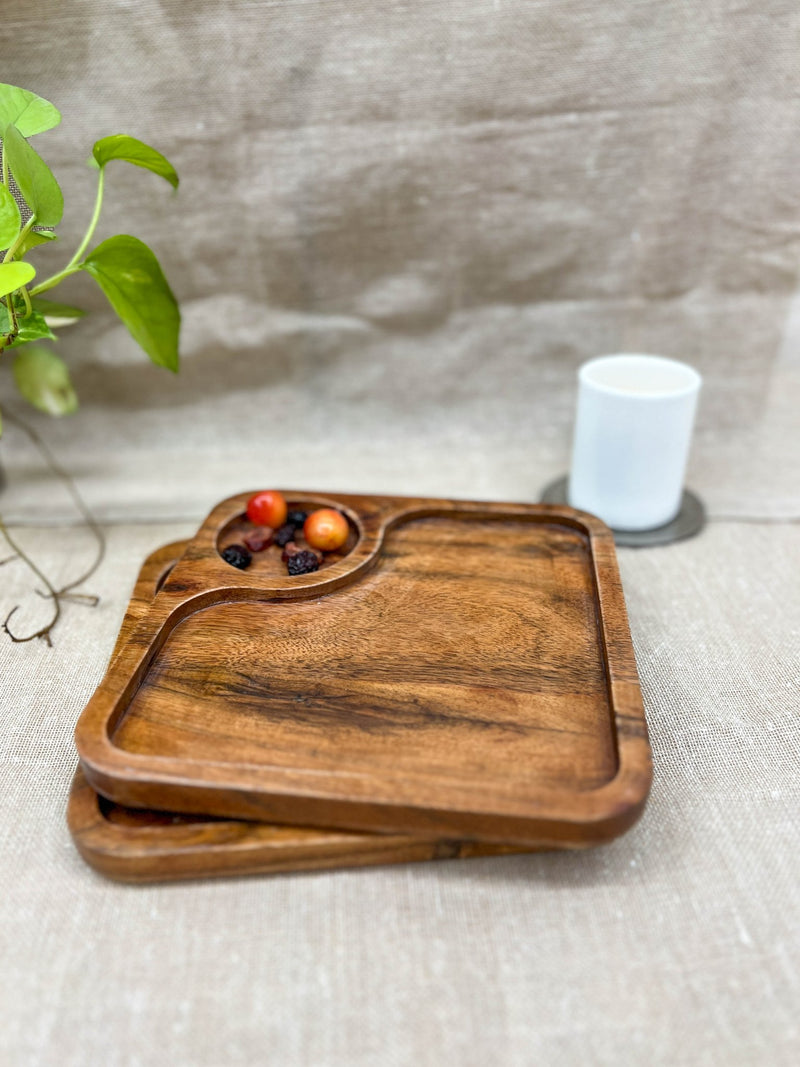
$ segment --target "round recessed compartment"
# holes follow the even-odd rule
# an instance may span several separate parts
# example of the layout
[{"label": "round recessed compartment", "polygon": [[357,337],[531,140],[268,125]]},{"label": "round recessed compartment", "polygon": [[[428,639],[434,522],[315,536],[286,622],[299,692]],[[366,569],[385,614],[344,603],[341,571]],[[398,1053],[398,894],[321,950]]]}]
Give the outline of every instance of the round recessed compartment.
[{"label": "round recessed compartment", "polygon": [[[258,534],[261,528],[251,522],[243,511],[222,527],[217,536],[217,550],[220,556],[225,548],[234,545],[247,547],[251,557],[251,563],[246,569],[247,573],[256,573],[264,577],[289,577],[286,563],[282,558],[284,548],[274,543],[260,550],[252,550],[246,545],[247,540]],[[308,514],[317,509],[332,508],[340,512],[347,519],[349,530],[347,541],[339,550],[322,554],[322,560],[316,573],[320,573],[349,556],[361,539],[361,533],[356,515],[334,501],[322,499],[287,499],[288,511],[303,511]],[[302,528],[299,528],[293,540],[301,550],[310,548],[302,536]],[[233,570],[238,569],[229,564]]]}]

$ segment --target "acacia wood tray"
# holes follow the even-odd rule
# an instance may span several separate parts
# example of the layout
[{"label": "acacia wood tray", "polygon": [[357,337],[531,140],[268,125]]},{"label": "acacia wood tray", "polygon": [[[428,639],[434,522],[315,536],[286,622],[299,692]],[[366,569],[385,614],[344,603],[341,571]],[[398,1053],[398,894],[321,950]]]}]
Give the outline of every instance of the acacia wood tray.
[{"label": "acacia wood tray", "polygon": [[[520,852],[519,848],[450,840],[435,841],[403,835],[374,834],[277,825],[123,807],[96,794],[79,768],[75,774],[66,814],[73,839],[83,858],[95,869],[116,880],[139,883],[204,877],[367,866],[437,859],[462,858]],[[112,654],[112,659],[120,652],[168,574],[186,548],[186,542],[174,542],[152,552],[142,566]]]},{"label": "acacia wood tray", "polygon": [[580,847],[605,841],[628,829],[643,809],[651,778],[650,750],[611,532],[598,520],[567,507],[364,496],[288,493],[292,506],[336,506],[348,516],[353,534],[344,554],[316,573],[289,578],[276,556],[264,553],[250,569],[240,572],[223,561],[218,550],[241,532],[248,493],[227,499],[213,510],[168,577],[81,716],[75,736],[85,775],[94,789],[119,804],[287,824],[548,847]]},{"label": "acacia wood tray", "polygon": [[295,827],[130,808],[110,802],[92,790],[79,768],[74,778],[68,805],[68,822],[75,845],[86,862],[108,877],[120,881],[137,883],[252,874],[267,874],[326,869],[337,869],[537,851],[516,846],[501,846],[469,841],[423,839],[411,836]]}]

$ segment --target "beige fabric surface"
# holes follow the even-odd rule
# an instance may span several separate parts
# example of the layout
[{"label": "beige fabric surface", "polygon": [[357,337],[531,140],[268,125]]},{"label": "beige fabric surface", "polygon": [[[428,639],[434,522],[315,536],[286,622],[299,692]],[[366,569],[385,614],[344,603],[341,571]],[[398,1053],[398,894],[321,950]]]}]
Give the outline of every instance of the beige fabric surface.
[{"label": "beige fabric surface", "polygon": [[[800,1040],[800,892],[798,640],[800,636],[800,531],[796,525],[715,524],[698,539],[658,550],[619,552],[655,757],[655,785],[644,817],[632,831],[608,847],[581,854],[553,854],[157,887],[117,887],[83,865],[70,842],[62,815],[74,763],[72,725],[99,677],[138,566],[147,550],[187,532],[185,525],[112,527],[108,560],[90,587],[104,596],[98,609],[72,608],[54,647],[0,645],[4,692],[0,794],[3,800],[0,947],[0,1062],[12,1065],[232,1065],[486,1065],[787,1065],[796,1064]],[[66,576],[89,548],[85,534],[24,531],[39,558]],[[33,605],[28,578],[10,564],[3,599]]]},{"label": "beige fabric surface", "polygon": [[[83,406],[75,420],[31,418],[107,526],[110,551],[88,590],[102,595],[98,608],[69,605],[53,648],[0,641],[0,1065],[14,1067],[251,1067],[622,1065],[788,1067],[800,1061],[800,699],[800,358],[799,7],[789,0],[625,0],[499,0],[73,1],[7,0],[0,21],[0,79],[36,90],[63,108],[64,125],[36,140],[63,184],[67,206],[60,246],[37,253],[41,271],[65,263],[91,211],[94,180],[83,164],[95,137],[123,130],[156,144],[175,162],[183,180],[177,198],[151,174],[119,165],[109,172],[107,208],[97,237],[133,232],[155,248],[183,305],[182,374],[176,379],[148,364],[84,278],[58,292],[99,312],[61,338]],[[568,465],[576,366],[591,355],[623,349],[685,357],[706,377],[688,478],[715,519],[699,539],[657,550],[619,553],[656,762],[652,797],[640,825],[609,847],[579,855],[543,855],[149,888],[120,888],[85,868],[68,839],[63,812],[75,760],[71,730],[102,672],[140,562],[154,546],[183,535],[226,493],[269,485],[530,500]],[[71,576],[92,551],[68,495],[13,425],[0,444],[7,480],[0,511],[51,577]],[[19,561],[0,566],[0,616],[18,602],[17,627],[34,625],[47,608]],[[8,359],[0,360],[0,406],[13,406]]]}]

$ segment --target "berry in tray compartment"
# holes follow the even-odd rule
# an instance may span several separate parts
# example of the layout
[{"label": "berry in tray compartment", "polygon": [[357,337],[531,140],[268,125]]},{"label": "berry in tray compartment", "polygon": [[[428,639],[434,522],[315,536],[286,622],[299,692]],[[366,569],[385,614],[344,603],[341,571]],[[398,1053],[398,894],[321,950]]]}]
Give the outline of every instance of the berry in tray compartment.
[{"label": "berry in tray compartment", "polygon": [[342,558],[349,550],[348,545],[351,535],[351,526],[344,514],[332,507],[309,509],[289,505],[279,490],[263,490],[250,497],[245,514],[228,526],[220,538],[220,553],[225,561],[240,569],[245,569],[257,558],[262,559],[268,570],[280,574],[279,558],[290,576],[311,573]]}]

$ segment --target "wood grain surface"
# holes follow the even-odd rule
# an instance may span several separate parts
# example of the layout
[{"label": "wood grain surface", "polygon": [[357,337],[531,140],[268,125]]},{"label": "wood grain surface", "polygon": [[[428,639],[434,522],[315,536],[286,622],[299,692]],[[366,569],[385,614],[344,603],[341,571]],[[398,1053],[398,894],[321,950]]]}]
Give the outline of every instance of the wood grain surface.
[{"label": "wood grain surface", "polygon": [[615,837],[634,821],[644,805],[651,776],[650,751],[611,534],[598,520],[563,507],[343,496],[328,499],[289,493],[292,503],[334,505],[347,514],[354,532],[351,552],[315,574],[295,577],[235,570],[222,560],[217,549],[241,517],[248,494],[226,500],[211,513],[149,607],[81,718],[75,736],[86,776],[97,790],[119,803],[284,823],[510,843],[578,847]]},{"label": "wood grain surface", "polygon": [[[126,882],[144,882],[366,866],[437,859],[464,858],[519,852],[519,847],[482,844],[466,841],[432,841],[404,835],[387,835],[293,827],[124,807],[97,795],[78,768],[75,775],[68,804],[67,819],[74,843],[85,860],[106,876]],[[174,542],[154,551],[143,563],[112,653],[112,660],[124,646],[168,574],[185,549],[186,542]]]}]

